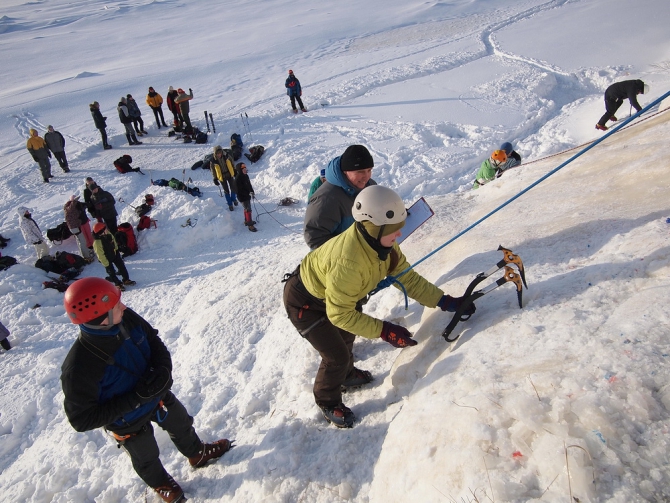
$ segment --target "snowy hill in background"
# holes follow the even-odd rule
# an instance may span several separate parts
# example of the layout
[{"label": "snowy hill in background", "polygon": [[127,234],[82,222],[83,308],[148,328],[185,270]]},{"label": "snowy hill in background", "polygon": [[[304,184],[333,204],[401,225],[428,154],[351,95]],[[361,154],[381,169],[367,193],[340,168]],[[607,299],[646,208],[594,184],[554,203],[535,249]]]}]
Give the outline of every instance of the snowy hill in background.
[{"label": "snowy hill in background", "polygon": [[[111,503],[144,500],[145,489],[126,457],[101,430],[77,434],[63,415],[59,368],[77,332],[64,316],[61,293],[41,287],[46,278],[18,230],[15,208],[28,205],[43,230],[63,221],[62,206],[89,175],[118,198],[119,221],[138,222],[133,209],[151,191],[158,228],[141,232],[139,253],[125,261],[137,284],[122,299],[158,328],[174,359],[174,391],[189,410],[203,439],[234,438],[238,446],[208,468],[193,471],[162,432],[157,432],[163,463],[193,501],[331,502],[336,501],[567,501],[571,493],[582,502],[667,501],[670,497],[669,283],[670,211],[666,162],[668,113],[661,113],[616,134],[417,267],[421,273],[452,295],[459,295],[475,275],[500,260],[500,243],[523,257],[529,286],[520,311],[512,286],[505,285],[478,302],[474,318],[456,328],[464,334],[450,347],[439,335],[451,316],[411,303],[405,312],[401,293],[390,288],[372,298],[365,312],[406,325],[421,343],[401,352],[380,341],[356,341],[357,364],[376,375],[371,387],[344,396],[359,420],[352,430],[339,431],[323,422],[310,393],[319,356],[293,329],[281,306],[281,278],[309,251],[301,236],[306,193],[317,172],[351,143],[364,143],[374,155],[374,180],[397,190],[409,205],[423,195],[436,214],[401,246],[414,263],[567,159],[564,151],[599,137],[593,127],[602,112],[602,91],[614,81],[640,78],[652,86],[643,106],[670,89],[669,3],[656,0],[632,5],[624,0],[371,1],[322,6],[309,2],[247,1],[217,6],[205,1],[51,2],[6,2],[0,22],[0,45],[7,76],[0,93],[4,112],[0,118],[0,234],[13,240],[2,252],[21,262],[0,275],[0,320],[11,329],[13,350],[0,356],[0,490],[7,501]],[[232,132],[244,134],[245,145],[263,144],[268,152],[248,170],[258,198],[254,213],[259,233],[248,233],[239,208],[230,213],[207,171],[189,169],[217,144],[227,146]],[[156,129],[144,98],[149,85],[165,96],[169,85],[194,89],[191,118],[202,129],[204,110],[212,112],[216,127],[207,146],[182,144]],[[43,133],[49,123],[64,134],[72,174],[53,166],[54,181],[45,186],[24,145],[29,127]],[[477,167],[502,141],[512,141],[526,163],[478,191],[469,190]],[[137,99],[149,134],[141,147],[128,148],[114,106],[128,92]],[[282,84],[290,67],[301,81],[308,113],[293,116]],[[150,185],[150,178],[191,177],[205,195],[201,198]],[[114,150],[103,151],[87,107],[99,100]],[[128,152],[147,175],[116,173],[111,161]],[[104,276],[101,264],[87,266],[83,275]],[[277,207],[284,196],[301,201],[294,207]],[[52,250],[76,250],[72,239]],[[627,102],[617,115],[628,116]]]}]

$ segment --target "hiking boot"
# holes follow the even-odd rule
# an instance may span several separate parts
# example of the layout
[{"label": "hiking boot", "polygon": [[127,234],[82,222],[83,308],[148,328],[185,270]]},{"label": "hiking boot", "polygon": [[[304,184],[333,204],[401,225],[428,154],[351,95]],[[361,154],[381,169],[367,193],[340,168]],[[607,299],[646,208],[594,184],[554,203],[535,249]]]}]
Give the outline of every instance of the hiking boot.
[{"label": "hiking boot", "polygon": [[309,111],[305,108],[302,108],[301,110],[302,112],[306,112]]},{"label": "hiking boot", "polygon": [[45,183],[49,183],[49,180],[47,179],[43,179],[44,184]]},{"label": "hiking boot", "polygon": [[239,204],[237,200],[234,200],[233,202],[234,206],[238,206],[238,204]]},{"label": "hiking boot", "polygon": [[124,285],[120,283],[118,284],[116,284],[116,286],[120,291],[124,291],[126,290]]},{"label": "hiking boot", "polygon": [[148,134],[148,132],[144,130],[143,131],[142,129],[141,134],[146,135]]},{"label": "hiking boot", "polygon": [[162,498],[162,500],[168,503],[175,503],[185,501],[184,492],[178,484],[172,477],[168,475],[168,480],[167,484],[159,487],[153,488],[156,493]]},{"label": "hiking boot", "polygon": [[608,127],[600,124],[596,124],[595,128],[599,130],[606,131],[608,130]]},{"label": "hiking boot", "polygon": [[371,372],[359,369],[354,367],[353,371],[347,379],[343,382],[341,386],[345,388],[354,387],[358,387],[370,383],[373,379]]},{"label": "hiking boot", "polygon": [[114,148],[110,145],[104,145],[103,147],[105,150]]},{"label": "hiking boot", "polygon": [[131,286],[136,285],[136,282],[132,280],[128,279],[129,280],[124,280],[123,283],[125,285]]},{"label": "hiking boot", "polygon": [[65,173],[69,173],[70,171],[71,170],[67,167],[65,167],[64,169],[63,167],[63,172]]},{"label": "hiking boot", "polygon": [[251,232],[257,232],[257,230],[253,225],[249,225],[248,228]]},{"label": "hiking boot", "polygon": [[294,109],[292,110],[294,114],[297,114],[298,112],[298,110],[296,109]]},{"label": "hiking boot", "polygon": [[203,444],[201,448],[196,455],[188,458],[192,467],[197,468],[203,467],[210,460],[219,458],[222,456],[233,447],[232,443],[227,439],[220,439],[213,443]]},{"label": "hiking boot", "polygon": [[614,116],[611,116],[609,120],[613,122],[614,122],[618,121],[617,117],[613,115]]},{"label": "hiking boot", "polygon": [[355,420],[355,417],[352,411],[342,403],[333,407],[319,406],[326,420],[339,428],[352,428]]},{"label": "hiking boot", "polygon": [[229,205],[229,209],[230,211],[234,211],[234,209],[233,205]]},{"label": "hiking boot", "polygon": [[129,144],[132,145],[141,145],[144,143],[140,141],[134,141],[136,142]]}]

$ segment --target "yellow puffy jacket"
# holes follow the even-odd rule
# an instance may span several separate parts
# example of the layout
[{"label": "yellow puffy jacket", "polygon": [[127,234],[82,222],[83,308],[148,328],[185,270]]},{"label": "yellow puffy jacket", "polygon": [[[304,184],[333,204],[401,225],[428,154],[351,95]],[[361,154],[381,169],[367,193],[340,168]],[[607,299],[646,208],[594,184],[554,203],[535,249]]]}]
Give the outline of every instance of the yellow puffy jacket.
[{"label": "yellow puffy jacket", "polygon": [[157,108],[161,106],[163,102],[163,98],[162,97],[159,93],[155,93],[154,97],[149,94],[147,94],[146,101],[147,105],[148,105],[152,108]]},{"label": "yellow puffy jacket", "polygon": [[230,178],[234,178],[235,174],[233,164],[229,156],[224,151],[222,157],[220,158],[216,155],[219,150],[223,150],[221,146],[214,146],[214,156],[211,162],[211,167],[213,178],[216,180],[223,181],[226,177],[226,168]]},{"label": "yellow puffy jacket", "polygon": [[[317,298],[325,300],[327,316],[330,322],[337,327],[366,338],[375,338],[380,336],[382,329],[382,321],[360,312],[356,310],[356,303],[374,289],[380,281],[388,275],[396,275],[410,266],[396,243],[393,247],[398,259],[397,265],[390,271],[392,253],[383,262],[358,230],[356,225],[352,225],[347,230],[311,252],[303,260],[300,267],[301,279],[308,292]],[[425,306],[434,308],[444,293],[412,269],[397,279],[405,286],[408,296]]]}]

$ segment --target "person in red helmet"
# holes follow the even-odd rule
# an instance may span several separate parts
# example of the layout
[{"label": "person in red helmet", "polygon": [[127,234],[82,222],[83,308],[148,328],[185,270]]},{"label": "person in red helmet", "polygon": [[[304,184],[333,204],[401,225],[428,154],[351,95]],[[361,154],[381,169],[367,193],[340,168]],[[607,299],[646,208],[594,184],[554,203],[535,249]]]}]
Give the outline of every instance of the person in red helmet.
[{"label": "person in red helmet", "polygon": [[61,382],[64,395],[64,407],[67,418],[76,431],[83,432],[102,427],[129,455],[136,473],[166,502],[177,502],[185,500],[184,493],[179,485],[166,471],[159,458],[159,450],[154,435],[152,421],[166,431],[177,448],[194,468],[200,468],[210,460],[219,458],[234,445],[225,438],[212,443],[203,443],[193,427],[193,418],[170,390],[173,382],[171,356],[155,329],[144,319],[121,302],[121,292],[112,284],[101,278],[90,277],[75,281],[66,290],[64,298],[65,311],[71,322],[80,326],[80,333],[62,364]]},{"label": "person in red helmet", "polygon": [[294,113],[297,113],[296,102],[297,101],[300,108],[302,112],[307,112],[307,109],[305,108],[301,99],[302,93],[301,86],[299,80],[294,76],[293,70],[289,70],[287,80],[286,78],[285,86],[287,90],[287,95],[290,97],[292,109]]}]

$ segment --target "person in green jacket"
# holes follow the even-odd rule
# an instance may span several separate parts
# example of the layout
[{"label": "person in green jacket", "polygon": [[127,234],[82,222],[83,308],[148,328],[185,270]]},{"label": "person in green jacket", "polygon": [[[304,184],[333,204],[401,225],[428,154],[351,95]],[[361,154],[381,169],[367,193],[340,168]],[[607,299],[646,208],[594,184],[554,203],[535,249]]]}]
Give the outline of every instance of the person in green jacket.
[{"label": "person in green jacket", "polygon": [[507,160],[507,156],[504,150],[495,150],[491,155],[491,157],[482,163],[476,175],[475,181],[473,185],[473,189],[476,189],[494,179],[500,171],[501,166],[505,164]]},{"label": "person in green jacket", "polygon": [[[410,268],[396,241],[408,215],[401,197],[391,189],[376,184],[363,189],[356,197],[352,210],[355,224],[308,254],[294,272],[288,276],[284,289],[283,301],[289,318],[298,331],[321,355],[321,363],[316,376],[313,389],[315,400],[328,421],[341,428],[351,428],[355,420],[353,412],[342,403],[342,388],[366,384],[372,380],[371,372],[355,368],[352,350],[356,335],[371,339],[380,338],[398,348],[416,345],[411,333],[404,327],[362,313],[362,306],[368,295],[387,276],[394,276]],[[413,268],[397,279],[404,285],[408,296],[425,306],[455,312],[462,299],[449,296],[417,273]]]},{"label": "person in green jacket", "polygon": [[314,179],[310,187],[307,200],[308,204],[312,196],[316,191],[326,180],[326,176],[325,169],[321,169],[318,177]]},{"label": "person in green jacket", "polygon": [[[109,281],[113,282],[121,291],[124,291],[126,285],[136,285],[135,281],[131,280],[123,259],[120,254],[118,248],[115,238],[109,231],[105,223],[97,222],[93,228],[93,234],[94,240],[93,247],[100,263],[104,266],[108,276]],[[116,275],[121,274],[122,282]],[[117,272],[114,266],[118,269],[118,273]]]}]

